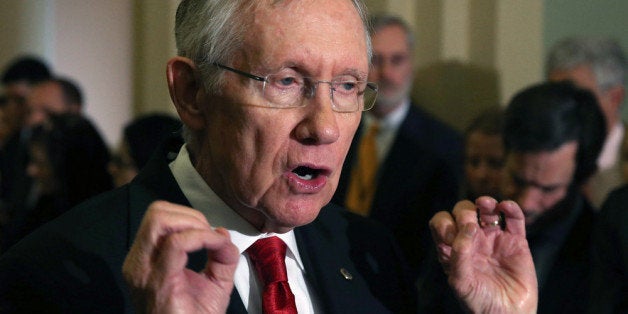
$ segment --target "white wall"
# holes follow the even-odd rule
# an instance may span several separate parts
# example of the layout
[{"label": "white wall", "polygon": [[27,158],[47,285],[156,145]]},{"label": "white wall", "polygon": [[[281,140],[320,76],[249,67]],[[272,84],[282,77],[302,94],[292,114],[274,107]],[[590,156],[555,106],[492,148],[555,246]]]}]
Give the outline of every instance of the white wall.
[{"label": "white wall", "polygon": [[14,57],[23,53],[35,54],[46,59],[55,73],[75,80],[82,88],[85,98],[86,115],[92,119],[110,145],[118,142],[123,124],[131,118],[131,108],[133,83],[132,54],[133,31],[132,26],[133,17],[132,2],[127,0],[22,0],[0,0],[0,17],[3,21],[0,34],[0,65],[4,66]]}]

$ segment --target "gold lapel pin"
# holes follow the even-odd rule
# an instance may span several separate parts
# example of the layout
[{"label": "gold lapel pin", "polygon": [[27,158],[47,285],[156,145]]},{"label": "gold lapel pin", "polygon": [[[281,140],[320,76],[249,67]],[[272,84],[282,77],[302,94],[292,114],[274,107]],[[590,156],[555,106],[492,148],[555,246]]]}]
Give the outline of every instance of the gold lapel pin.
[{"label": "gold lapel pin", "polygon": [[346,269],[341,267],[340,272],[344,279],[348,280],[352,280],[353,279],[353,275]]}]

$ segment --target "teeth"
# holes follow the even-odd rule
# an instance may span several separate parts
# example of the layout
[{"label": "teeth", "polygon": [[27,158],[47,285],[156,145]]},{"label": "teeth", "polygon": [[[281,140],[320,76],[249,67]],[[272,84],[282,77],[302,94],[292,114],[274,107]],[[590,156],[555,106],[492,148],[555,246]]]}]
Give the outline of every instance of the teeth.
[{"label": "teeth", "polygon": [[292,171],[301,179],[304,180],[311,180],[317,175],[317,171],[313,169],[306,167],[298,167]]},{"label": "teeth", "polygon": [[297,176],[301,179],[305,180],[309,180],[313,179],[313,175],[311,174],[301,175],[297,174]]}]

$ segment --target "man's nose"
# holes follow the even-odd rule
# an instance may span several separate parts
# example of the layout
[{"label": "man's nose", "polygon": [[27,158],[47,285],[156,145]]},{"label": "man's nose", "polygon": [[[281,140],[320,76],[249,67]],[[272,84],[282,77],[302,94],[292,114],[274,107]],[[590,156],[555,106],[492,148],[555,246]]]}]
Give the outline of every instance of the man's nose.
[{"label": "man's nose", "polygon": [[539,207],[539,203],[541,198],[541,192],[538,188],[530,187],[522,187],[519,191],[515,200],[519,205],[523,208],[537,209]]},{"label": "man's nose", "polygon": [[487,163],[483,161],[479,163],[479,164],[475,170],[475,173],[476,177],[484,179],[487,178],[489,171],[489,167]]},{"label": "man's nose", "polygon": [[326,84],[321,84],[314,92],[313,97],[305,100],[309,102],[305,107],[299,108],[305,112],[301,120],[297,126],[295,133],[296,138],[300,141],[307,144],[329,144],[337,141],[340,135],[338,118],[340,114],[335,112],[332,107],[332,102],[331,91]]}]

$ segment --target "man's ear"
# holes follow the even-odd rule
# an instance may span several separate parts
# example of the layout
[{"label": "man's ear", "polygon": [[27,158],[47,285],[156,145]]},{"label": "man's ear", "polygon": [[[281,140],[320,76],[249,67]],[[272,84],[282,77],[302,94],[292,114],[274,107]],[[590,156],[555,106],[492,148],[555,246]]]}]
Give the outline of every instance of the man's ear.
[{"label": "man's ear", "polygon": [[608,94],[611,99],[612,103],[615,105],[617,110],[619,110],[623,103],[625,95],[625,89],[623,86],[619,85],[613,87],[607,91]]},{"label": "man's ear", "polygon": [[184,57],[177,56],[169,60],[167,64],[167,78],[170,95],[177,111],[183,123],[193,130],[198,130],[204,128],[205,122],[203,112],[200,108],[201,104],[198,102],[202,99],[199,94],[202,92],[202,82],[198,80],[195,72],[196,68],[192,60]]}]

